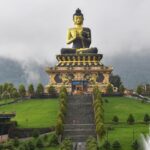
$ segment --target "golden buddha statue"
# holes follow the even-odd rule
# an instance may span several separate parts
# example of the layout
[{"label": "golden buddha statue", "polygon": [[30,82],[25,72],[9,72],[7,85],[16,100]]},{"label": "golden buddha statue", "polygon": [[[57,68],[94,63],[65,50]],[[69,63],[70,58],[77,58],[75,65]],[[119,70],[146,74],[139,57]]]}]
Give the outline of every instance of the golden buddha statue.
[{"label": "golden buddha statue", "polygon": [[84,18],[82,13],[80,9],[77,9],[74,15],[73,16],[74,26],[75,24],[74,28],[72,28],[68,29],[67,34],[67,36],[66,43],[69,44],[73,43],[73,47],[71,48],[62,48],[61,50],[61,54],[73,54],[78,53],[76,54],[89,53],[97,53],[97,48],[89,48],[91,43],[91,33],[90,29],[82,26],[83,24],[83,22]]}]

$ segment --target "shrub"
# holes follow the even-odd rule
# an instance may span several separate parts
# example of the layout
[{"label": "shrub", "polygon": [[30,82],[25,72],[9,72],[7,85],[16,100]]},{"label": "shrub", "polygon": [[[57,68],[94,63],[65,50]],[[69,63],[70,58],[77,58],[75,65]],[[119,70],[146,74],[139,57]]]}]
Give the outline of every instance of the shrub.
[{"label": "shrub", "polygon": [[29,141],[28,144],[29,150],[35,150],[35,146],[33,142],[34,141]]},{"label": "shrub", "polygon": [[19,138],[15,138],[14,140],[13,138],[13,145],[16,147],[18,147],[20,143],[18,139]]},{"label": "shrub", "polygon": [[48,135],[46,133],[43,138],[45,142],[46,141],[48,140]]},{"label": "shrub", "polygon": [[105,103],[109,103],[108,99],[105,99]]},{"label": "shrub", "polygon": [[109,127],[108,125],[107,130],[111,131],[115,129],[114,127],[110,126]]},{"label": "shrub", "polygon": [[61,99],[65,99],[66,101],[67,97],[67,94],[66,93],[61,91],[59,95],[60,100]]},{"label": "shrub", "polygon": [[95,86],[93,89],[94,100],[95,99],[96,99],[98,93],[100,92],[98,86]]},{"label": "shrub", "polygon": [[67,96],[67,91],[66,87],[62,86],[60,90],[60,92],[64,92]]},{"label": "shrub", "polygon": [[146,124],[149,123],[150,119],[150,116],[147,114],[145,114],[144,117],[144,121]]},{"label": "shrub", "polygon": [[49,142],[49,146],[55,146],[59,144],[58,141],[58,137],[54,132],[51,137]]},{"label": "shrub", "polygon": [[99,137],[102,138],[105,136],[106,132],[105,128],[103,123],[99,123],[97,124],[96,125],[96,131]]},{"label": "shrub", "polygon": [[65,118],[63,114],[64,113],[59,112],[58,115],[58,119],[61,119],[64,124],[64,118]]},{"label": "shrub", "polygon": [[86,149],[89,150],[97,150],[98,145],[96,139],[94,137],[90,136],[90,138],[89,136],[86,142]]},{"label": "shrub", "polygon": [[60,112],[64,114],[66,114],[66,108],[62,103],[60,106]]},{"label": "shrub", "polygon": [[112,148],[115,150],[120,150],[121,149],[121,145],[119,141],[114,141],[112,145]]},{"label": "shrub", "polygon": [[63,129],[64,129],[62,120],[60,119],[57,120],[56,129],[56,134],[59,135],[63,133]]},{"label": "shrub", "polygon": [[119,122],[119,118],[116,116],[114,116],[112,120],[114,123],[118,123]]},{"label": "shrub", "polygon": [[0,150],[3,150],[3,144],[0,143]]},{"label": "shrub", "polygon": [[[24,145],[22,145],[18,147],[20,148],[17,150],[26,150]],[[28,149],[27,148],[27,150],[28,150]]]},{"label": "shrub", "polygon": [[10,143],[5,143],[3,146],[3,148],[7,150],[7,149],[10,150],[14,150],[15,149],[13,145],[11,144],[13,143],[8,142]]},{"label": "shrub", "polygon": [[38,138],[39,136],[39,131],[36,129],[34,129],[32,135],[34,138]]},{"label": "shrub", "polygon": [[63,98],[61,99],[60,100],[60,104],[63,104],[66,108],[67,104],[67,103],[65,99]]},{"label": "shrub", "polygon": [[129,116],[127,120],[127,123],[130,124],[134,124],[135,120],[132,114],[129,114]]},{"label": "shrub", "polygon": [[63,140],[63,141],[60,146],[60,150],[72,150],[73,149],[73,145],[71,140],[70,139],[67,139]]},{"label": "shrub", "polygon": [[106,150],[110,150],[111,146],[110,142],[106,140],[103,145],[102,147]]},{"label": "shrub", "polygon": [[29,143],[24,143],[24,146],[25,150],[30,150],[28,144]]},{"label": "shrub", "polygon": [[36,142],[36,147],[40,148],[44,147],[43,141],[39,138],[38,139]]}]

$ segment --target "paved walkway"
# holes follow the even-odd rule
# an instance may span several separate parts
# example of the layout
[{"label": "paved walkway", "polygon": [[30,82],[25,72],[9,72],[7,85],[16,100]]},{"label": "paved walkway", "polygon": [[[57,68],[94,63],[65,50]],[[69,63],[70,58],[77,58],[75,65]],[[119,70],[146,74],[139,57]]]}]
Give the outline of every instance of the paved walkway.
[{"label": "paved walkway", "polygon": [[0,135],[0,143],[5,142],[8,140],[8,135]]}]

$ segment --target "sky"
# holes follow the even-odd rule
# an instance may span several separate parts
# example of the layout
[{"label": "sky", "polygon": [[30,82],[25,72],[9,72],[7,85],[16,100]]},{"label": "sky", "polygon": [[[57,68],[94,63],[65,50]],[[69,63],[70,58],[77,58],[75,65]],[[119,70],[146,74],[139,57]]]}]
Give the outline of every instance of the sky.
[{"label": "sky", "polygon": [[66,40],[66,33],[67,29],[73,26],[72,16],[76,9],[79,8],[81,9],[84,15],[84,26],[91,28],[92,32],[92,43],[91,47],[97,47],[100,53],[104,54],[105,56],[110,57],[122,53],[126,49],[127,51],[138,52],[145,50],[145,53],[150,46],[149,38],[150,40],[150,16],[149,18],[150,10],[150,0],[0,0],[0,56],[5,56],[22,60],[36,60],[42,63],[42,62],[47,61],[51,62],[55,61],[55,55],[59,54],[62,47],[71,47],[65,44]]},{"label": "sky", "polygon": [[[133,69],[131,71],[130,63],[135,63],[131,66],[138,66],[139,61],[136,59],[140,59],[140,63],[142,63],[143,70],[150,69],[148,66],[146,68],[142,58],[150,59],[150,51],[150,8],[150,0],[0,0],[0,56],[28,62],[36,62],[39,64],[45,64],[48,66],[53,66],[56,62],[56,55],[60,54],[60,49],[66,47],[71,47],[71,45],[66,45],[66,37],[67,29],[74,26],[72,19],[73,14],[77,8],[81,9],[84,16],[84,26],[90,28],[92,32],[92,42],[91,47],[98,47],[99,53],[103,54],[103,58],[102,62],[108,66],[110,65],[114,65],[114,72],[121,73],[126,82],[133,80],[131,78],[127,80],[127,76],[133,76],[133,74],[124,74],[125,70],[121,69],[124,67],[130,73]],[[143,79],[144,71],[139,78],[142,79],[137,83],[137,82],[133,85],[144,82],[150,81],[147,78]],[[138,72],[139,68],[137,67],[133,67],[136,68],[135,72]],[[146,77],[150,74],[150,72],[147,71]],[[142,54],[143,57],[138,57]],[[31,66],[27,64],[26,66]]]}]

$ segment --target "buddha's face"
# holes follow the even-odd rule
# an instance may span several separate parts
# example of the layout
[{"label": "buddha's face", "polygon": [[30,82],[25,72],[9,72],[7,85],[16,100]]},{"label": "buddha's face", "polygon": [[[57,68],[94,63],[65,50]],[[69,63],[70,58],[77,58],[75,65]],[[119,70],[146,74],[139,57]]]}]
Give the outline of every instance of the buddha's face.
[{"label": "buddha's face", "polygon": [[83,16],[76,16],[76,14],[73,18],[73,20],[75,25],[82,25],[83,23]]}]

